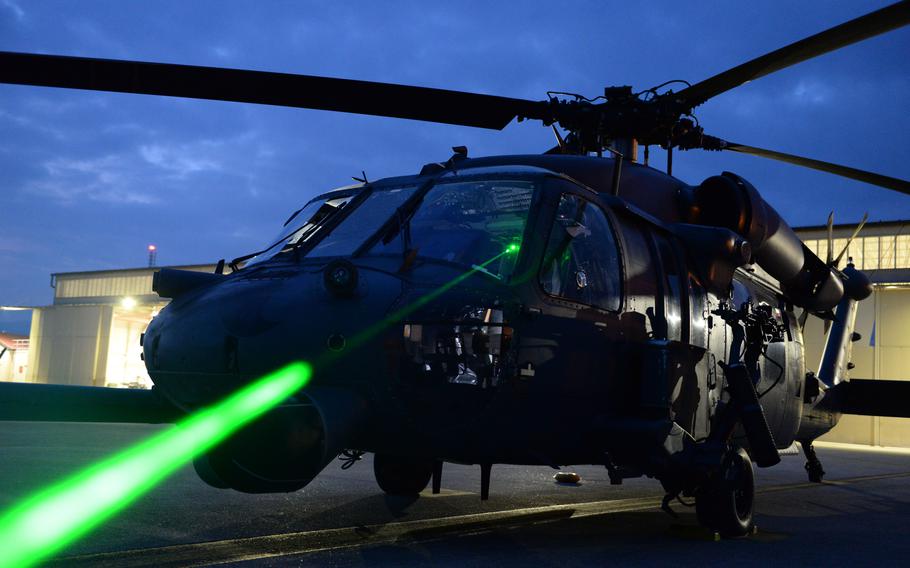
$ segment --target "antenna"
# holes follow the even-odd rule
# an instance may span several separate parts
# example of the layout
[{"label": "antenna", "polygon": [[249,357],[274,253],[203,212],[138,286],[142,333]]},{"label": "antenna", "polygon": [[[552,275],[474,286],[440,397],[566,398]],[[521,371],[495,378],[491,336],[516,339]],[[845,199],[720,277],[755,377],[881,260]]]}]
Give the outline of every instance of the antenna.
[{"label": "antenna", "polygon": [[157,246],[153,244],[149,244],[147,248],[148,252],[148,267],[155,267],[157,263]]}]

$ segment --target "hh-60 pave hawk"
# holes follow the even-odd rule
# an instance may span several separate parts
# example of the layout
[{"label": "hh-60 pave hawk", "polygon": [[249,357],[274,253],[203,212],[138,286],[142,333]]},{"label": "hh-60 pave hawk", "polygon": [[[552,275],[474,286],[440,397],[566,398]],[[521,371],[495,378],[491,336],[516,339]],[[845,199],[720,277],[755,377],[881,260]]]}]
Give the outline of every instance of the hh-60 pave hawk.
[{"label": "hh-60 pave hawk", "polygon": [[[748,181],[728,171],[693,186],[633,160],[636,145],[657,145],[672,149],[729,150],[785,161],[910,194],[910,182],[856,169],[725,141],[704,133],[690,113],[711,98],[751,80],[909,23],[910,3],[901,1],[677,90],[611,87],[594,99],[553,93],[543,102],[418,87],[266,72],[17,53],[0,53],[0,82],[173,96],[331,110],[502,129],[517,117],[553,125],[558,144],[544,154],[470,158],[461,146],[447,162],[424,165],[418,174],[359,183],[320,195],[292,214],[268,248],[220,265],[213,274],[160,269],[153,288],[171,303],[150,322],[143,338],[144,360],[155,387],[147,392],[44,385],[0,385],[2,419],[143,422],[175,422],[243,388],[261,376],[296,360],[312,362],[313,380],[228,438],[193,455],[196,472],[210,485],[247,492],[286,492],[301,489],[342,451],[352,462],[364,451],[373,452],[376,480],[387,494],[415,494],[431,483],[438,492],[444,461],[481,465],[481,497],[488,497],[491,464],[604,464],[613,482],[644,475],[658,479],[666,490],[665,507],[677,496],[694,497],[699,522],[725,536],[745,535],[752,527],[754,488],[752,463],[768,468],[797,440],[804,448],[810,480],[820,481],[824,473],[811,442],[832,428],[843,413],[908,417],[909,382],[847,380],[857,304],[872,292],[868,277],[839,257],[817,258]],[[815,371],[806,371],[801,330],[810,313],[830,322],[822,360]]]}]

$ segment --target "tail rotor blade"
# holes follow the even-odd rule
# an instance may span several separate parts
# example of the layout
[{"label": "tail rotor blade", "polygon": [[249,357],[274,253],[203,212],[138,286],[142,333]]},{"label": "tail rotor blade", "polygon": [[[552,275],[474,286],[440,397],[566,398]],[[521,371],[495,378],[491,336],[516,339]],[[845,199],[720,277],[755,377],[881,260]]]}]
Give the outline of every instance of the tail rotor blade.
[{"label": "tail rotor blade", "polygon": [[833,225],[834,213],[835,212],[831,211],[828,217],[826,226],[827,230],[827,242],[826,265],[831,266],[832,265],[833,251]]},{"label": "tail rotor blade", "polygon": [[844,255],[847,251],[849,246],[858,235],[866,223],[868,219],[868,213],[865,213],[861,221],[856,228],[853,233],[847,241],[844,247],[838,255],[834,260],[833,266],[836,268]]},{"label": "tail rotor blade", "polygon": [[807,309],[804,309],[798,318],[798,323],[800,330],[804,330],[810,313]]}]

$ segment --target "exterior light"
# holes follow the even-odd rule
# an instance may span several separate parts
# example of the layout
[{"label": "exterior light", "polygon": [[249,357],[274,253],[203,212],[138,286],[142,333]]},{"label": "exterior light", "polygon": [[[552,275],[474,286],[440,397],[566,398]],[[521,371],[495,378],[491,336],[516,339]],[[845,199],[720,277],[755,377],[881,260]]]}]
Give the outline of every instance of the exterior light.
[{"label": "exterior light", "polygon": [[135,298],[130,297],[126,297],[121,300],[121,306],[128,310],[132,310],[137,306],[137,302]]},{"label": "exterior light", "polygon": [[156,245],[152,244],[151,244],[149,245],[148,246],[148,250],[149,252],[153,252],[157,250],[157,249]]}]

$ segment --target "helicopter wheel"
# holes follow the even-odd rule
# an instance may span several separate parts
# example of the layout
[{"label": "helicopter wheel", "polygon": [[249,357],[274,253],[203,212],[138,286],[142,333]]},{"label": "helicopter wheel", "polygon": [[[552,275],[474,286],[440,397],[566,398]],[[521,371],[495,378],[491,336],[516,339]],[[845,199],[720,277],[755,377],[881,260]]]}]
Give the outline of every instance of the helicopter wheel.
[{"label": "helicopter wheel", "polygon": [[380,488],[389,495],[417,495],[427,487],[432,476],[434,461],[425,459],[395,456],[384,454],[375,454],[373,462],[375,478]]},{"label": "helicopter wheel", "polygon": [[701,524],[718,532],[723,538],[733,538],[748,535],[753,528],[754,499],[755,493],[754,474],[751,460],[745,450],[740,448],[728,452],[718,476],[711,487],[705,488],[696,495],[696,512],[698,520]]}]

